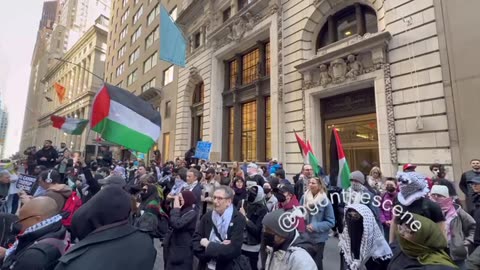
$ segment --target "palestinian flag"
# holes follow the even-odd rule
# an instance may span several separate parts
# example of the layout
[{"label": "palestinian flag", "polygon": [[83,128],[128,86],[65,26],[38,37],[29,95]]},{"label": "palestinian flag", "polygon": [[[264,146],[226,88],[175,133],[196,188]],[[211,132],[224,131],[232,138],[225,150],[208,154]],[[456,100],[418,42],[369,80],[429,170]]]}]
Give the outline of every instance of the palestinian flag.
[{"label": "palestinian flag", "polygon": [[304,158],[304,162],[308,161],[307,160],[306,158],[308,154],[309,150],[307,145],[303,139],[301,138],[300,137],[294,129],[295,136],[300,150],[303,158]]},{"label": "palestinian flag", "polygon": [[58,116],[53,115],[51,116],[51,120],[53,123],[53,127],[60,129],[64,132],[68,134],[77,135],[81,135],[83,132],[89,121],[85,119],[69,118]]},{"label": "palestinian flag", "polygon": [[343,189],[347,189],[350,185],[350,170],[344,152],[337,129],[334,127],[332,127],[332,131],[330,145],[330,179],[332,182],[332,186],[336,186],[339,180]]},{"label": "palestinian flag", "polygon": [[96,94],[93,103],[91,117],[91,129],[99,133],[104,140],[118,144],[132,150],[147,153],[157,141],[161,132],[161,118],[160,113],[153,108],[153,106],[139,97],[121,88],[107,84]]},{"label": "palestinian flag", "polygon": [[312,145],[311,147],[310,141],[307,141],[308,155],[308,161],[311,166],[312,166],[315,176],[320,176],[321,174],[322,169],[320,165],[318,160],[313,152]]}]

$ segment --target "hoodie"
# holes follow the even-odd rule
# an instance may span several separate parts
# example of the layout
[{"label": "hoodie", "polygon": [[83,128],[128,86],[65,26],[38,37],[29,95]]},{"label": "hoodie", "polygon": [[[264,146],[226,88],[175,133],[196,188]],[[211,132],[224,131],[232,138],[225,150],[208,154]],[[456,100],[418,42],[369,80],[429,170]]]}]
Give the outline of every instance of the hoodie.
[{"label": "hoodie", "polygon": [[[265,195],[262,187],[257,185],[255,190],[257,190],[255,198],[252,203],[248,201],[248,196],[255,194],[255,192],[252,192],[253,187],[250,187],[248,192],[247,199],[243,201],[243,207],[246,211],[247,222],[244,237],[244,241],[241,249],[250,252],[259,252],[260,248],[261,238],[263,226],[262,225],[262,221],[264,217],[268,212],[268,210],[265,201]],[[242,204],[242,201],[239,203]]]},{"label": "hoodie", "polygon": [[52,198],[57,204],[58,210],[57,214],[61,212],[65,204],[65,203],[72,193],[72,189],[68,186],[64,184],[55,184],[50,187],[47,190],[43,195]]}]

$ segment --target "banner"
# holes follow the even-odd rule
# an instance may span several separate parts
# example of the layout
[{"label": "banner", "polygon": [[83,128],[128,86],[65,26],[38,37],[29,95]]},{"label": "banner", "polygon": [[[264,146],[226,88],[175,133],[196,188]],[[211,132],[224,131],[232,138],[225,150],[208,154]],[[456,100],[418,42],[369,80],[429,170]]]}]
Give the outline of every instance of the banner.
[{"label": "banner", "polygon": [[17,189],[19,189],[23,190],[28,193],[31,189],[33,185],[36,181],[36,178],[37,177],[24,174],[20,174],[16,183],[16,184]]}]

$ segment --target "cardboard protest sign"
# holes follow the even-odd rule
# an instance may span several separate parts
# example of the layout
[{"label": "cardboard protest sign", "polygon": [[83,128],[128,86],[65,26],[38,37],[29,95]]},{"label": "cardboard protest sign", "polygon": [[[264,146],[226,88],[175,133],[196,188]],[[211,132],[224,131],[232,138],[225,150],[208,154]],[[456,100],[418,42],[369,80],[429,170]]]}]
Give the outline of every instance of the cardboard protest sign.
[{"label": "cardboard protest sign", "polygon": [[18,189],[20,189],[26,191],[27,193],[30,192],[31,189],[33,185],[36,181],[36,178],[37,177],[24,174],[20,174],[16,183],[17,190]]}]

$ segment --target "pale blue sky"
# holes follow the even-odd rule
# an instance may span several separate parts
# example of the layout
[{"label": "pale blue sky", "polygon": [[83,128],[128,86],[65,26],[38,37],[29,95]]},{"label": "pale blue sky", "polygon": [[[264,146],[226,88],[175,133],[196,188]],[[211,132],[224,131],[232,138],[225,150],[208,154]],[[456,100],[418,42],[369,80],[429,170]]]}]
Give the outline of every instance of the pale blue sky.
[{"label": "pale blue sky", "polygon": [[23,124],[23,120],[30,73],[30,64],[42,10],[44,0],[15,0],[13,1],[0,1],[0,18],[2,18],[3,24],[0,28],[0,91],[9,113],[9,124],[7,134],[7,142],[5,154],[7,157],[19,150],[19,146]]}]

